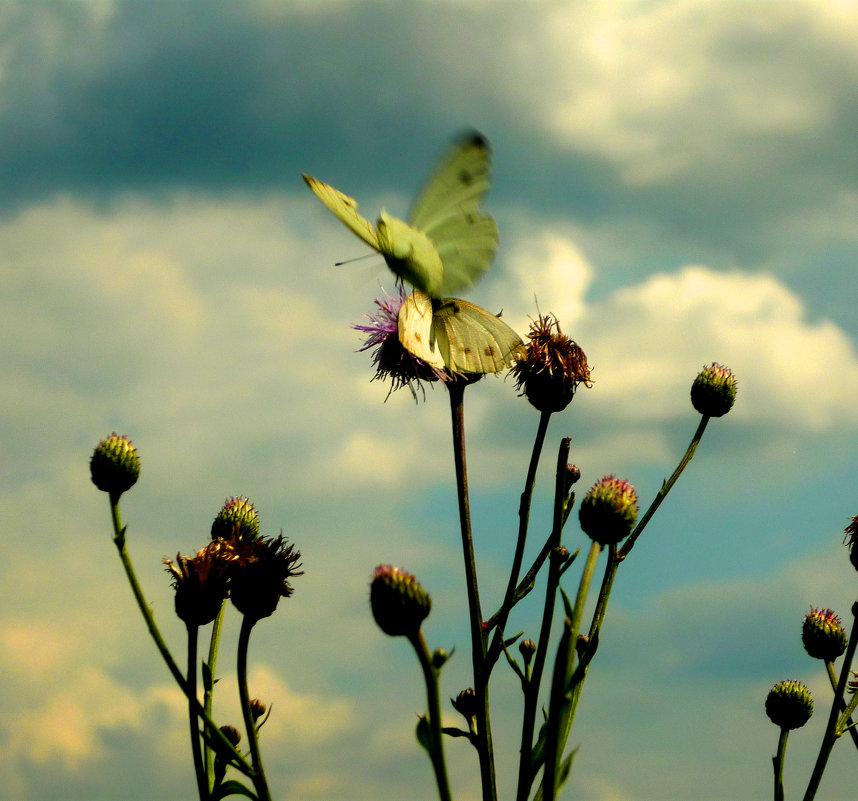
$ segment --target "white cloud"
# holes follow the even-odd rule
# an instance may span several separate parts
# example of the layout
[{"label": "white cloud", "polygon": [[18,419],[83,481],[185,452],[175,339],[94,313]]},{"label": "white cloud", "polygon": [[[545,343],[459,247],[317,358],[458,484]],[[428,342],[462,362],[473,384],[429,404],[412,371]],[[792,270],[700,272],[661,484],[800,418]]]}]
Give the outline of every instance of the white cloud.
[{"label": "white cloud", "polygon": [[739,396],[731,419],[764,421],[768,424],[816,432],[854,426],[858,418],[853,399],[858,391],[858,354],[846,333],[829,320],[811,320],[804,301],[773,275],[717,271],[702,265],[690,265],[671,273],[656,273],[639,284],[620,288],[592,301],[587,296],[594,270],[569,235],[546,230],[519,238],[510,252],[510,269],[500,288],[524,303],[534,291],[545,300],[543,311],[556,313],[564,330],[584,347],[594,374],[593,403],[597,395],[601,410],[627,421],[666,421],[684,412],[692,379],[702,367],[714,361],[729,366],[739,378]]},{"label": "white cloud", "polygon": [[[857,63],[849,34],[858,24],[854,6],[835,9],[813,2],[769,3],[763,15],[756,6],[740,3],[711,4],[703,0],[672,0],[658,3],[627,0],[602,4],[551,3],[527,25],[518,20],[506,32],[502,86],[507,102],[530,110],[530,116],[555,137],[557,144],[606,158],[617,165],[628,184],[656,183],[688,169],[737,178],[779,155],[767,136],[820,134],[833,124],[836,107],[829,64],[840,63],[839,77],[855,72]],[[769,142],[769,153],[754,142]]]}]

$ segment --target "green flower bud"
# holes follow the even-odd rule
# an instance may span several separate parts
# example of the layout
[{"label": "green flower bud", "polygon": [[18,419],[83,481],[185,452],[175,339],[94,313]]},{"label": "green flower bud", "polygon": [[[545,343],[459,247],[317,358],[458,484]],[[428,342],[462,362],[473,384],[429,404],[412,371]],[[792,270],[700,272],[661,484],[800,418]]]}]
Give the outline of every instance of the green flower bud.
[{"label": "green flower bud", "polygon": [[251,715],[255,722],[267,712],[266,706],[260,699],[255,698],[250,701],[250,709]]},{"label": "green flower bud", "polygon": [[784,680],[775,685],[767,696],[765,704],[766,713],[773,723],[783,729],[795,729],[804,726],[810,718],[813,712],[813,701],[811,693],[805,685],[795,680]]},{"label": "green flower bud", "polygon": [[241,739],[241,733],[237,728],[230,725],[225,725],[220,727],[221,732],[227,740],[229,742],[235,747],[237,746]]},{"label": "green flower bud", "polygon": [[519,645],[519,650],[526,665],[530,663],[537,649],[536,643],[531,639],[523,639]]},{"label": "green flower bud", "polygon": [[428,615],[431,609],[431,600],[429,595],[417,581],[414,576],[390,565],[380,565],[375,570],[370,589],[370,600],[373,616],[382,631],[391,636],[405,635],[410,636],[416,635],[423,621]]},{"label": "green flower bud", "polygon": [[616,544],[629,535],[637,519],[638,505],[634,488],[628,481],[619,479],[609,475],[597,481],[584,498],[579,507],[579,522],[584,533],[600,545]]},{"label": "green flower bud", "polygon": [[832,662],[844,653],[848,642],[848,637],[840,619],[832,609],[819,609],[811,607],[804,619],[802,629],[802,642],[808,654],[814,658]]},{"label": "green flower bud", "polygon": [[259,538],[260,527],[258,514],[253,505],[247,497],[231,497],[226,500],[222,508],[214,519],[211,530],[211,539],[238,540],[253,541]]},{"label": "green flower bud", "polygon": [[729,412],[735,401],[737,390],[737,384],[734,374],[726,367],[714,363],[701,371],[694,380],[691,390],[691,400],[694,407],[700,414],[712,417],[720,417]]},{"label": "green flower bud", "polygon": [[108,493],[116,500],[136,483],[140,470],[140,460],[136,450],[128,437],[124,435],[120,436],[114,432],[108,437],[102,440],[94,450],[90,463],[91,479],[98,489]]}]

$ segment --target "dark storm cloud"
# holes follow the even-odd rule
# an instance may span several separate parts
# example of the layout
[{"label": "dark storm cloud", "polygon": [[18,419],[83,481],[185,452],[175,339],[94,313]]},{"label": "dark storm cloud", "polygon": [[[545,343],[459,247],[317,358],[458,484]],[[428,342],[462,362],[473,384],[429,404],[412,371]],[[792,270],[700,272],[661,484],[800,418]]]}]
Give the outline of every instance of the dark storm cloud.
[{"label": "dark storm cloud", "polygon": [[[707,25],[694,27],[694,4],[664,4],[676,11],[648,19],[646,6],[632,7],[610,24],[629,31],[621,41],[640,55],[616,66],[620,74],[630,69],[626,83],[599,66],[588,47],[614,28],[582,11],[575,31],[513,5],[501,16],[480,5],[363,3],[269,4],[208,0],[136,2],[119,2],[101,19],[83,4],[21,5],[5,21],[0,109],[0,198],[8,207],[59,192],[96,194],[180,188],[214,191],[299,187],[298,173],[306,170],[355,194],[415,188],[443,142],[468,124],[485,129],[499,153],[493,202],[511,201],[551,221],[569,219],[590,227],[602,220],[636,220],[653,227],[690,258],[717,258],[719,264],[766,264],[784,218],[826,208],[838,195],[858,187],[852,140],[858,117],[858,63],[832,35],[833,24],[798,2],[761,25],[739,5],[708,12]],[[688,81],[681,91],[638,105],[635,66],[659,61],[669,73]],[[603,119],[575,103],[592,90],[612,109]],[[676,156],[680,166],[659,172],[658,161]],[[567,128],[556,110],[571,102]],[[678,33],[688,27],[696,37],[685,46]],[[655,177],[641,181],[628,176],[652,169]]]}]

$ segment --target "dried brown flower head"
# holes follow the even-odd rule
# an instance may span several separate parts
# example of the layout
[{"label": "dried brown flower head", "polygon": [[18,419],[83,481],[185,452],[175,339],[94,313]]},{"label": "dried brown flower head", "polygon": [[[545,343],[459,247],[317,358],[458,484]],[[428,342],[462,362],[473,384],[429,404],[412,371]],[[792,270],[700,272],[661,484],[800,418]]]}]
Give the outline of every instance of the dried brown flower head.
[{"label": "dried brown flower head", "polygon": [[540,411],[556,412],[565,409],[571,401],[579,384],[591,386],[590,371],[585,354],[581,348],[561,331],[557,317],[550,315],[540,315],[531,324],[528,334],[528,341],[523,355],[511,369],[510,374],[516,377],[516,388]]}]

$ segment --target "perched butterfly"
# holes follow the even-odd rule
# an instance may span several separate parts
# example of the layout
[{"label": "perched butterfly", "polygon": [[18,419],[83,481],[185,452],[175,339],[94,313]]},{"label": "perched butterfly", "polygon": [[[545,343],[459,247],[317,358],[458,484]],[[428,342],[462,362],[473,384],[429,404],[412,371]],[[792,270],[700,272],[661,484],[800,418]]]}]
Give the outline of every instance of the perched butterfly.
[{"label": "perched butterfly", "polygon": [[496,316],[476,305],[446,296],[475,282],[489,268],[498,248],[498,233],[494,219],[479,208],[490,183],[491,155],[487,139],[473,132],[453,144],[419,194],[405,223],[382,210],[375,225],[358,213],[356,200],[314,178],[303,174],[304,181],[328,208],[368,245],[381,254],[395,275],[416,288],[401,309],[398,324],[400,342],[412,353],[432,365],[458,372],[496,372],[511,364],[523,343],[516,333]]}]

